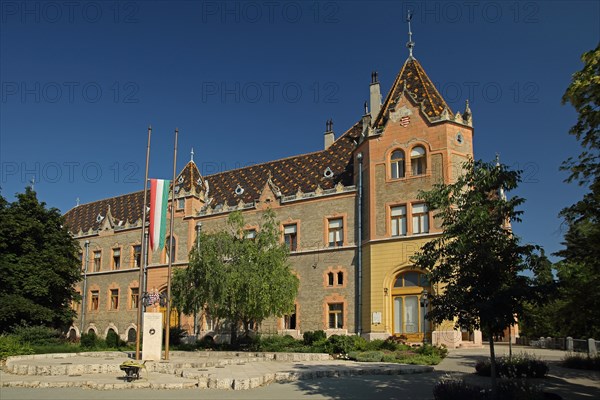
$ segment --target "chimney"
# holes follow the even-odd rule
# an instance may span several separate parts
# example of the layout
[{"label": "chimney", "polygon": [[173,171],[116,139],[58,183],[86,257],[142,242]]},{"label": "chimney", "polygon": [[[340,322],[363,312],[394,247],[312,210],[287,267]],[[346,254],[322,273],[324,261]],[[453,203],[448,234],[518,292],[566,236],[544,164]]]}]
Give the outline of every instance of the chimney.
[{"label": "chimney", "polygon": [[326,121],[326,130],[324,134],[324,149],[328,149],[333,143],[335,138],[334,137],[333,126],[333,122],[330,118],[330,120]]},{"label": "chimney", "polygon": [[371,76],[370,93],[370,107],[372,120],[374,121],[377,117],[380,111],[382,102],[380,86],[378,79],[378,75],[377,72],[372,72]]}]

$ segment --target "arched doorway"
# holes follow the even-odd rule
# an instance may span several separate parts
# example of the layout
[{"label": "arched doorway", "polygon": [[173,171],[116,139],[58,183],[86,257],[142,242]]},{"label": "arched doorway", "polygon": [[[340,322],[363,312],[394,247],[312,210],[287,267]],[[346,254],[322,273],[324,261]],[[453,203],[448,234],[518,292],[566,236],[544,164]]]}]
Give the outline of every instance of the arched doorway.
[{"label": "arched doorway", "polygon": [[422,272],[409,270],[396,275],[391,288],[392,297],[393,327],[393,334],[398,336],[403,335],[407,337],[408,341],[423,341],[425,332],[429,338],[431,332],[431,323],[425,318],[427,310],[423,307],[421,302],[424,290],[431,294],[431,287],[426,277]]}]

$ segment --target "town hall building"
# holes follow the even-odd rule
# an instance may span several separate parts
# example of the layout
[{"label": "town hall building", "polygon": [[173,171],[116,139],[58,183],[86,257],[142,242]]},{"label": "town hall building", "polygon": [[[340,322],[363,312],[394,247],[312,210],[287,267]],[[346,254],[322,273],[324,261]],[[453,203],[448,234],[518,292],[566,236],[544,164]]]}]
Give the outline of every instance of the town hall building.
[{"label": "town hall building", "polygon": [[[175,206],[168,216],[174,218],[173,247],[148,254],[146,288],[140,287],[139,270],[144,264],[141,241],[144,192],[140,191],[76,206],[65,214],[68,227],[81,246],[82,281],[76,286],[84,301],[75,305],[78,315],[69,333],[74,336],[93,331],[103,338],[111,329],[127,341],[135,338],[139,296],[166,292],[169,257],[173,262],[173,268],[186,268],[188,256],[199,235],[222,229],[229,214],[238,209],[244,214],[248,238],[254,236],[264,209],[273,209],[280,224],[281,239],[290,249],[289,261],[300,282],[294,313],[267,319],[256,329],[265,334],[289,334],[298,337],[305,331],[323,330],[330,334],[357,334],[369,339],[403,335],[411,342],[427,341],[455,347],[463,343],[482,340],[480,334],[455,331],[453,324],[433,325],[426,319],[427,295],[440,289],[430,285],[424,273],[413,266],[410,258],[422,245],[440,234],[441,225],[418,196],[419,190],[427,190],[437,183],[450,183],[456,180],[463,162],[473,155],[473,124],[468,102],[463,112],[452,111],[411,52],[383,101],[377,73],[371,75],[369,104],[365,104],[365,114],[357,117],[357,122],[335,138],[331,121],[327,123],[323,149],[314,152],[204,176],[192,159],[179,173],[174,183]],[[217,340],[227,340],[223,323],[204,313],[193,318],[173,312],[170,323],[199,336],[210,335]]]}]

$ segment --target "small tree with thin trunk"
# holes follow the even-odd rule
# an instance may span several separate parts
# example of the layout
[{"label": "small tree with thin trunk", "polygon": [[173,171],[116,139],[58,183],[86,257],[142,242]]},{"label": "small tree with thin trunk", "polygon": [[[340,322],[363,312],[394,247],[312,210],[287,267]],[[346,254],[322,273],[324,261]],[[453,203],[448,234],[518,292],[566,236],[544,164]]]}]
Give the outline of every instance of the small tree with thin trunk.
[{"label": "small tree with thin trunk", "polygon": [[427,243],[414,257],[415,264],[428,272],[429,281],[438,289],[431,297],[431,309],[426,318],[436,323],[454,320],[457,327],[469,329],[481,329],[489,338],[492,373],[492,386],[495,393],[496,383],[496,365],[493,339],[516,321],[515,316],[521,315],[525,301],[537,301],[541,299],[541,291],[535,278],[523,273],[529,269],[536,275],[549,265],[543,261],[543,255],[537,252],[537,246],[521,244],[519,238],[511,232],[511,223],[520,221],[521,212],[516,209],[525,201],[517,196],[507,200],[503,192],[515,189],[520,181],[520,171],[511,171],[506,166],[470,160],[463,165],[463,173],[454,184],[437,184],[432,190],[419,194],[435,214],[434,218],[441,219],[443,231],[439,237]]},{"label": "small tree with thin trunk", "polygon": [[245,335],[249,335],[251,323],[259,323],[269,316],[280,316],[292,310],[299,286],[299,280],[290,267],[288,259],[289,250],[284,244],[280,243],[278,226],[273,210],[267,210],[263,215],[260,228],[253,240],[245,237],[243,215],[239,212],[233,212],[228,219],[228,230],[205,234],[200,238],[199,253],[196,247],[190,252],[190,260],[188,268],[175,271],[173,286],[174,304],[185,313],[190,314],[204,308],[212,316],[225,319],[231,323],[231,342],[236,343],[239,326],[243,327]]}]

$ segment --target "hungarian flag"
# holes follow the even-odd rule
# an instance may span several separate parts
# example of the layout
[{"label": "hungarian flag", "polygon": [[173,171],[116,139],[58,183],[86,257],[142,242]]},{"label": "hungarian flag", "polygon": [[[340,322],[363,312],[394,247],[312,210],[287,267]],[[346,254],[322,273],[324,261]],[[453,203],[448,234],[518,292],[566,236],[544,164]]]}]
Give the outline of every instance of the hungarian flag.
[{"label": "hungarian flag", "polygon": [[150,248],[154,251],[163,248],[165,243],[166,223],[166,218],[170,180],[150,179],[151,186],[150,189],[150,223],[149,234]]}]

